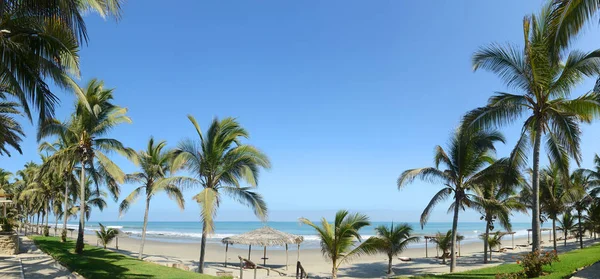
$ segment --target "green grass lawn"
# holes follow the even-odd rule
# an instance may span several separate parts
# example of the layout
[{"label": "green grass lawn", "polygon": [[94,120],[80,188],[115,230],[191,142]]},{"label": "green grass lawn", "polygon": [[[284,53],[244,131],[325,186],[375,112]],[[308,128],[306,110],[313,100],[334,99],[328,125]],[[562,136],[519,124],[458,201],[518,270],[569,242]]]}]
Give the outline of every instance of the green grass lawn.
[{"label": "green grass lawn", "polygon": [[66,266],[72,271],[74,271],[89,279],[104,278],[152,278],[213,279],[218,277],[199,274],[190,271],[186,271],[143,261],[115,252],[97,247],[86,245],[83,255],[74,254],[75,242],[69,241],[63,244],[58,237],[46,237],[36,236],[31,238],[39,248]]},{"label": "green grass lawn", "polygon": [[[592,246],[575,250],[559,255],[560,262],[554,263],[550,266],[545,267],[544,271],[549,273],[549,274],[540,278],[553,279],[559,279],[566,278],[579,268],[591,265],[599,261],[600,261],[600,243]],[[414,279],[446,279],[450,278],[489,279],[494,279],[496,274],[501,273],[507,273],[516,272],[523,269],[517,264],[504,264],[498,266],[473,270],[465,272],[439,275],[430,275],[410,277]],[[407,277],[398,277],[401,278],[409,278]]]}]

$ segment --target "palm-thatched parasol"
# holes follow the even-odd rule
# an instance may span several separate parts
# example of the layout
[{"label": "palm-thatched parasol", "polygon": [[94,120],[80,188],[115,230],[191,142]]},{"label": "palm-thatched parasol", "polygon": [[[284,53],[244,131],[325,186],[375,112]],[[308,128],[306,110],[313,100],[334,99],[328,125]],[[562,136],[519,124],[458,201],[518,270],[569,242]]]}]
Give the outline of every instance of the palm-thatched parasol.
[{"label": "palm-thatched parasol", "polygon": [[229,244],[230,245],[236,244],[249,245],[248,260],[250,260],[251,250],[251,245],[258,245],[264,247],[263,265],[266,265],[266,246],[285,246],[286,250],[286,269],[288,264],[288,244],[298,244],[298,258],[299,254],[300,243],[304,241],[304,237],[287,233],[268,227],[264,227],[252,231],[230,237],[223,238],[222,243],[226,245],[225,267],[227,264],[227,252]]}]

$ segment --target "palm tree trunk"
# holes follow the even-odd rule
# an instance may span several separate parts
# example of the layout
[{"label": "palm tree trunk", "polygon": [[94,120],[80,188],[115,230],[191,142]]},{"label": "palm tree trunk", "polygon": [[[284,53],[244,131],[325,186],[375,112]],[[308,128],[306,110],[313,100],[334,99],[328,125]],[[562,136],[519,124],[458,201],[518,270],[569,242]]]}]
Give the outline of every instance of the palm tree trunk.
[{"label": "palm tree trunk", "polygon": [[583,232],[582,228],[581,217],[582,213],[581,210],[578,210],[578,231],[579,235],[580,249],[583,249]]},{"label": "palm tree trunk", "polygon": [[55,219],[55,225],[54,232],[54,236],[57,236],[57,231],[58,221],[59,219],[58,214],[56,214]]},{"label": "palm tree trunk", "polygon": [[492,261],[492,250],[490,247],[489,256],[489,260]]},{"label": "palm tree trunk", "polygon": [[389,254],[388,254],[388,269],[387,274],[390,275],[392,274],[392,265],[393,255]]},{"label": "palm tree trunk", "polygon": [[532,251],[536,251],[540,249],[541,244],[540,243],[541,238],[540,223],[540,209],[539,186],[539,171],[540,149],[540,140],[541,142],[542,125],[541,120],[538,116],[538,120],[536,123],[535,132],[535,136],[533,152],[532,191],[533,189],[532,228]]},{"label": "palm tree trunk", "polygon": [[337,263],[336,259],[333,259],[332,264],[333,262],[332,271],[332,278],[335,279],[337,278]]},{"label": "palm tree trunk", "polygon": [[39,234],[39,226],[40,216],[40,212],[38,212],[37,215],[36,230],[36,234]]},{"label": "palm tree trunk", "polygon": [[140,251],[137,258],[141,260],[143,257],[143,251],[145,242],[146,232],[148,219],[150,200],[149,196],[146,200],[146,205],[144,219],[142,234],[140,249]]},{"label": "palm tree trunk", "polygon": [[203,221],[203,229],[201,241],[201,246],[199,262],[198,273],[203,273],[204,269],[205,251],[206,242],[207,234],[206,227],[206,223],[207,222]]},{"label": "palm tree trunk", "polygon": [[554,217],[552,220],[552,226],[553,240],[553,245],[554,251],[557,251],[557,247],[556,232],[556,221]]},{"label": "palm tree trunk", "polygon": [[568,232],[565,228],[563,231],[564,235],[564,247],[566,247],[567,243]]},{"label": "palm tree trunk", "polygon": [[462,199],[462,192],[456,193],[454,212],[452,230],[452,237],[451,250],[450,257],[451,261],[450,266],[450,272],[454,272],[456,268],[456,254],[455,252],[457,240],[457,233],[458,217],[461,199]]},{"label": "palm tree trunk", "polygon": [[[69,179],[67,175],[64,176],[68,178],[67,179],[65,182],[64,202],[64,206],[63,223],[63,231],[61,234],[61,239],[64,243],[66,241],[67,229],[67,223],[69,215],[68,212],[68,198],[69,188],[68,179]],[[62,238],[62,236],[63,235],[66,237]]]},{"label": "palm tree trunk", "polygon": [[85,158],[81,163],[80,188],[80,218],[79,223],[78,234],[75,251],[75,252],[79,254],[83,253],[84,243],[85,209]]},{"label": "palm tree trunk", "polygon": [[[489,232],[489,228],[490,226],[489,221],[486,221],[486,229],[484,237],[484,263],[488,263],[488,244]],[[486,215],[486,220],[490,220],[487,217]],[[490,258],[491,256],[491,251],[490,253]]]},{"label": "palm tree trunk", "polygon": [[49,221],[49,201],[48,202],[45,206],[46,207],[45,220],[45,225],[44,230],[43,232],[44,236],[49,236],[49,227],[48,229]]}]

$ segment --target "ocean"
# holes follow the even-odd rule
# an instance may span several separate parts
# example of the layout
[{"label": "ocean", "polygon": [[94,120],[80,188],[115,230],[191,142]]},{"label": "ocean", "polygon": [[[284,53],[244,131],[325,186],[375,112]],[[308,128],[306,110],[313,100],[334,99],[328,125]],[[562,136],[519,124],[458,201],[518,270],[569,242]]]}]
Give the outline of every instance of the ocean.
[{"label": "ocean", "polygon": [[[298,222],[269,222],[265,223],[257,222],[215,222],[215,233],[209,236],[208,243],[219,243],[222,238],[239,234],[262,227],[266,225],[288,233],[304,236],[305,241],[302,243],[301,248],[308,249],[319,247],[319,240],[315,233],[314,229]],[[200,222],[148,222],[147,233],[146,237],[150,240],[168,242],[191,243],[196,243],[200,241],[202,228]],[[470,242],[477,241],[480,234],[484,232],[485,226],[485,222],[460,222],[458,227],[459,233],[465,237],[465,242]],[[450,229],[452,224],[449,222],[430,222],[421,230],[419,223],[408,223],[413,226],[415,236],[430,235],[440,232],[445,232]],[[118,228],[127,233],[134,238],[140,238],[141,234],[143,222],[126,222],[122,221],[110,222],[101,222],[106,226]],[[530,228],[530,223],[513,223],[513,231],[515,231],[515,238],[527,236],[527,229]],[[373,222],[371,226],[366,227],[361,230],[361,236],[365,239],[375,234],[374,227],[381,225],[390,225],[390,222]],[[99,228],[98,222],[86,222],[86,232],[91,233]],[[424,246],[423,241],[410,245],[413,247],[419,247]],[[72,228],[77,228],[77,223],[70,222],[68,226]]]}]

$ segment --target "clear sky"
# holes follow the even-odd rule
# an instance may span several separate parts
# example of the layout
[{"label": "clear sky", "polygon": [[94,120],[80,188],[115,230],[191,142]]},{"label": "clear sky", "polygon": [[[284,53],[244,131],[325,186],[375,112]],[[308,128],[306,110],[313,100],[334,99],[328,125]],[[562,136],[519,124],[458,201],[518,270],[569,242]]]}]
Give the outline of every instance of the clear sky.
[{"label": "clear sky", "polygon": [[[490,73],[471,71],[471,55],[478,47],[494,42],[522,43],[522,17],[539,9],[542,1],[276,1],[189,1],[165,6],[163,1],[126,1],[121,22],[105,21],[93,15],[87,17],[90,43],[81,50],[82,84],[93,77],[105,80],[107,86],[115,88],[116,103],[127,108],[134,123],[117,128],[111,136],[138,150],[144,148],[150,136],[166,140],[172,148],[182,139],[195,136],[186,114],[193,114],[205,130],[213,117],[235,116],[251,133],[250,143],[262,149],[272,160],[273,169],[262,173],[258,190],[268,202],[271,220],[295,220],[299,217],[317,218],[343,208],[365,212],[378,221],[415,221],[439,186],[417,182],[398,192],[395,182],[401,172],[409,168],[432,166],[434,145],[445,144],[464,112],[482,105],[493,92],[507,90],[498,78]],[[186,190],[186,210],[182,212],[164,195],[156,197],[151,204],[150,221],[199,221],[199,207],[190,199],[199,189]],[[0,159],[0,167],[14,172],[30,160],[39,160],[34,126],[24,122],[28,137],[23,143],[24,154]],[[593,154],[600,151],[598,124],[584,127],[583,145],[584,167],[591,167]],[[226,198],[219,211],[218,220],[255,220],[250,211]],[[576,47],[588,51],[600,46],[599,29],[593,26],[577,42]],[[118,205],[110,201],[103,213],[94,209],[92,221],[118,220]],[[519,126],[501,129],[510,141],[499,149],[499,156],[507,156],[515,141]],[[72,108],[73,97],[67,92],[57,92],[63,102],[56,115],[65,120]],[[140,199],[121,220],[143,220],[143,205]],[[438,206],[430,221],[450,221],[446,203]],[[136,171],[135,166],[115,154],[114,159],[126,172]],[[478,221],[480,216],[469,211],[460,216],[462,221]],[[591,89],[594,81],[590,80],[575,91],[576,96]],[[122,185],[122,197],[126,196],[136,185]],[[516,221],[529,221],[528,216],[517,216]]]}]

